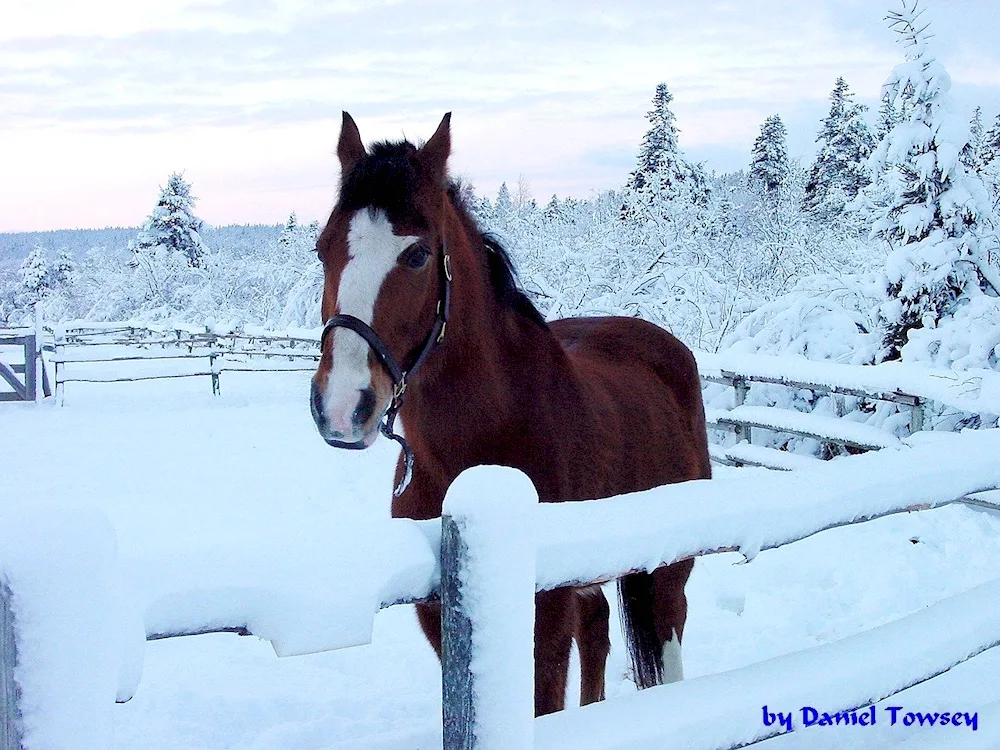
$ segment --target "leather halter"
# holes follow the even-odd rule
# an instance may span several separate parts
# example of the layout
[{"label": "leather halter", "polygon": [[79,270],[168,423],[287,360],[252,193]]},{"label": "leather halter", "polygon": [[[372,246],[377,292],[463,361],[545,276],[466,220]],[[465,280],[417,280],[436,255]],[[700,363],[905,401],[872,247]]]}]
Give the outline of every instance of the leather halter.
[{"label": "leather halter", "polygon": [[[357,317],[347,314],[336,314],[326,321],[320,340],[320,352],[324,351],[326,338],[336,327],[346,328],[354,332],[364,339],[392,380],[393,386],[392,400],[386,414],[386,422],[380,422],[379,431],[386,437],[399,443],[404,453],[404,475],[392,493],[396,498],[406,489],[412,476],[413,453],[405,439],[393,431],[394,421],[403,402],[408,382],[436,346],[443,342],[450,310],[452,274],[450,256],[447,250],[447,243],[443,240],[442,245],[439,277],[440,281],[440,292],[436,310],[436,318],[431,330],[410,367],[404,370],[372,327]],[[362,447],[360,443],[329,440],[330,444],[336,447],[354,449]]]}]

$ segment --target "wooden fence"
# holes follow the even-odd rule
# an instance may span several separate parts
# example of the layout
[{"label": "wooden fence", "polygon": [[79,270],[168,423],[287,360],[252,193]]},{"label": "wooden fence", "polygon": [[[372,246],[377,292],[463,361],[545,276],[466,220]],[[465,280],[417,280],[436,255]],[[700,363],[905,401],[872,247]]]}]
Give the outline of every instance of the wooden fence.
[{"label": "wooden fence", "polygon": [[[687,747],[738,747],[776,733],[760,724],[759,704],[745,716],[734,714],[731,684],[724,675],[665,686],[564,714],[533,720],[528,699],[513,702],[517,715],[498,715],[484,675],[470,657],[484,647],[482,633],[488,624],[488,638],[521,644],[518,651],[531,653],[531,623],[512,615],[510,623],[482,622],[476,605],[496,594],[472,567],[483,539],[496,538],[489,513],[480,516],[483,480],[509,494],[514,507],[522,507],[516,523],[531,531],[535,586],[501,587],[529,608],[535,590],[610,581],[629,572],[652,569],[694,556],[734,550],[751,560],[760,550],[781,547],[823,530],[902,512],[939,507],[1000,488],[1000,430],[940,436],[899,450],[882,450],[787,473],[749,476],[739,484],[739,500],[734,500],[731,481],[688,482],[601,501],[539,505],[530,484],[517,470],[483,466],[469,472],[493,472],[487,477],[460,477],[449,491],[442,521],[384,520],[370,537],[400,550],[396,556],[363,544],[344,554],[358,534],[324,545],[334,555],[355,555],[323,563],[329,569],[367,570],[379,564],[382,578],[370,581],[371,591],[357,591],[358,601],[338,603],[344,617],[356,617],[349,609],[425,599],[440,592],[447,623],[457,624],[444,629],[444,748],[534,747],[629,747],[625,739],[603,745],[592,732],[605,724],[635,732],[658,732],[659,741]],[[812,656],[836,664],[835,674],[855,672],[852,679],[829,683],[837,698],[825,707],[832,711],[867,705],[941,673],[1000,642],[1000,582],[995,582],[860,637],[868,645],[853,652],[849,642],[824,645]],[[162,592],[150,606],[181,605],[190,597],[204,617],[167,633],[146,633],[148,638],[211,632],[249,632],[267,638],[274,635],[252,627],[249,613],[224,623],[204,606],[212,590],[193,580],[185,590]],[[20,750],[16,681],[16,621],[11,619],[7,591],[0,587],[0,610],[8,618],[0,627],[0,684],[8,735],[0,750]],[[800,698],[826,677],[802,668],[801,657],[792,655],[767,669],[779,673],[765,684],[790,686],[786,692]],[[441,558],[440,573],[413,573],[425,563],[406,552],[414,546]],[[669,723],[673,701],[692,710],[690,692],[704,717]],[[656,716],[655,728],[615,717],[618,711]],[[922,659],[912,659],[912,643],[935,645]],[[530,659],[513,682],[530,684]],[[741,686],[751,703],[760,697],[760,688]],[[869,669],[872,651],[885,655],[877,670]],[[230,593],[239,587],[221,581],[219,590]],[[886,492],[886,476],[893,477],[893,492]],[[397,587],[382,601],[389,580]]]},{"label": "wooden fence", "polygon": [[[241,372],[313,371],[318,361],[318,339],[269,333],[256,334],[239,331],[216,333],[210,327],[200,330],[193,328],[156,328],[127,324],[57,326],[54,337],[54,376],[57,401],[62,405],[65,395],[65,384],[69,382],[116,383],[146,380],[197,377],[210,377],[213,395],[221,395],[221,374],[226,371]],[[167,368],[151,371],[129,371],[129,365],[155,363],[165,363]]]},{"label": "wooden fence", "polygon": [[43,354],[44,336],[40,314],[36,306],[34,328],[10,329],[0,330],[0,347],[12,347],[22,351],[21,362],[12,364],[4,361],[0,351],[0,377],[13,390],[0,392],[0,401],[38,401],[52,393],[48,372]]}]

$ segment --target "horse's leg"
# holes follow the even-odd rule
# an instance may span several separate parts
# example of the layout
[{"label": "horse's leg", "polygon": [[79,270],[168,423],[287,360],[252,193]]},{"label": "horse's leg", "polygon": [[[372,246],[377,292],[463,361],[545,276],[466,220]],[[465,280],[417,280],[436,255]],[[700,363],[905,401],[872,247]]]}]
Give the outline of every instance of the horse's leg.
[{"label": "horse's leg", "polygon": [[580,691],[580,706],[605,699],[605,672],[607,656],[610,650],[609,629],[609,606],[601,586],[592,586],[575,590],[577,607],[576,637],[580,658],[581,684]]},{"label": "horse's leg", "polygon": [[663,669],[663,682],[668,683],[683,680],[683,670],[681,645],[687,613],[687,601],[684,588],[694,566],[694,559],[690,558],[656,570],[653,574],[654,606],[654,613],[656,633],[662,649]]},{"label": "horse's leg", "polygon": [[434,649],[440,660],[442,654],[441,611],[440,602],[432,602],[430,603],[420,603],[415,605],[416,612],[420,626],[430,644]]},{"label": "horse's leg", "polygon": [[569,658],[574,630],[574,602],[575,590],[566,587],[535,594],[535,715],[539,716],[564,709]]}]

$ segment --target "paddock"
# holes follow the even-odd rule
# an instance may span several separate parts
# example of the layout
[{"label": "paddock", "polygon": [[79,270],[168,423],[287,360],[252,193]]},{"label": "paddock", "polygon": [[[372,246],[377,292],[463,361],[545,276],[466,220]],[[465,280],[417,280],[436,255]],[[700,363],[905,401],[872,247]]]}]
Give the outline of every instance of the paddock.
[{"label": "paddock", "polygon": [[[3,480],[18,504],[59,497],[99,506],[117,530],[121,559],[148,563],[163,555],[195,557],[210,549],[300,549],[336,536],[338,522],[385,519],[394,449],[382,442],[369,452],[344,457],[315,443],[304,408],[306,377],[300,374],[234,374],[222,397],[214,397],[201,379],[126,384],[75,384],[69,409],[11,405],[5,420],[22,439],[4,442],[23,471]],[[134,699],[114,709],[115,747],[133,747],[155,736],[159,747],[426,747],[441,743],[437,660],[423,643],[407,607],[393,607],[378,615],[370,647],[276,660],[267,642],[221,634],[147,643],[144,674]],[[693,616],[685,651],[689,679],[718,673],[866,631],[1000,576],[996,556],[999,527],[992,513],[952,506],[828,532],[757,557],[752,564],[733,565],[742,558],[732,552],[702,559],[689,586]],[[991,651],[913,690],[924,703],[959,695],[966,705],[987,707],[998,699],[982,676],[998,663]],[[609,664],[609,699],[630,695],[621,643],[616,640]],[[885,747],[886,741],[920,740],[919,732],[911,730],[886,735],[853,733],[860,746]],[[759,469],[720,469],[720,476],[752,477]],[[806,746],[821,747],[825,739],[813,731]]]}]

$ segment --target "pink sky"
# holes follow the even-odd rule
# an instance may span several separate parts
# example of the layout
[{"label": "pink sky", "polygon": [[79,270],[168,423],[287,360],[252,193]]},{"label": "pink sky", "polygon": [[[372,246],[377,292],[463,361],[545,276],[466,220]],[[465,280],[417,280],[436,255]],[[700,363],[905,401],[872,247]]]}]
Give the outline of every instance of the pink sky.
[{"label": "pink sky", "polygon": [[[0,231],[140,224],[171,171],[184,171],[199,199],[198,214],[210,224],[280,222],[294,209],[303,221],[324,218],[334,199],[337,177],[334,150],[342,108],[354,114],[365,140],[428,137],[445,111],[454,111],[452,173],[465,175],[482,194],[523,177],[541,202],[554,193],[579,196],[621,184],[632,168],[655,85],[665,80],[673,93],[682,149],[714,170],[742,168],[764,117],[779,112],[788,126],[791,155],[808,158],[834,79],[842,74],[862,101],[875,102],[881,84],[902,55],[881,19],[895,3],[848,0],[728,2],[723,0],[598,3],[574,2],[448,3],[441,1],[375,2],[283,0],[180,0],[168,6],[131,0],[95,2],[14,0],[0,28],[0,158],[5,178],[0,203]],[[927,17],[935,24],[935,48],[954,79],[956,101],[964,114],[980,103],[989,122],[1000,109],[1000,55],[989,37],[1000,25],[1000,0],[928,0]]]}]

